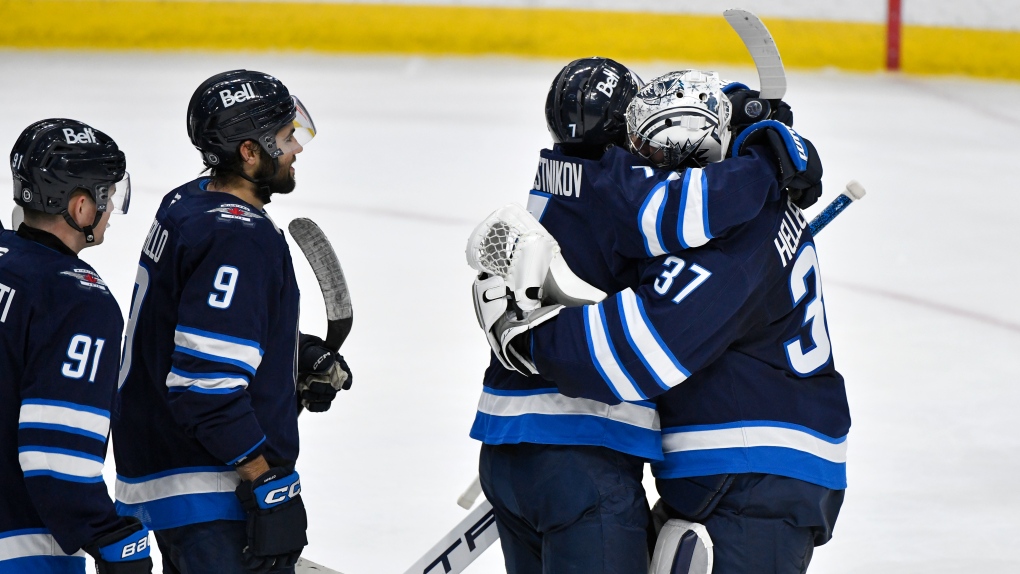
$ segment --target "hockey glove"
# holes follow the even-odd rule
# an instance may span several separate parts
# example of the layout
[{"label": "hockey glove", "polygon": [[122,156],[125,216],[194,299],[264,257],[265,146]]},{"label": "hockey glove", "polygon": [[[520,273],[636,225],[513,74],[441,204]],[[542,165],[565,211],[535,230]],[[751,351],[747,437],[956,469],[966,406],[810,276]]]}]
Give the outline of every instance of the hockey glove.
[{"label": "hockey glove", "polygon": [[300,479],[297,472],[275,466],[252,481],[242,481],[235,490],[235,494],[240,501],[248,516],[246,525],[247,545],[242,554],[245,568],[255,572],[269,572],[270,570],[291,567],[297,562],[303,548],[306,544],[307,517],[300,495]]},{"label": "hockey glove", "polygon": [[329,409],[333,400],[340,390],[349,390],[353,382],[352,374],[342,355],[326,348],[323,340],[313,335],[301,334],[299,340],[298,367],[298,378],[297,387],[299,404],[311,412],[323,412]]},{"label": "hockey glove", "polygon": [[822,192],[822,181],[823,167],[816,150],[811,142],[797,134],[793,129],[780,122],[773,120],[766,120],[751,125],[738,135],[733,144],[733,156],[741,155],[750,145],[762,145],[770,149],[779,166],[779,178],[780,188],[788,190],[790,200],[802,209],[808,208],[817,201]]},{"label": "hockey glove", "polygon": [[531,339],[530,330],[556,317],[564,305],[550,305],[527,311],[520,308],[513,299],[513,294],[506,286],[502,277],[481,273],[475,281],[473,286],[474,304],[476,316],[493,352],[505,369],[517,371],[526,376],[538,374],[530,353]]},{"label": "hockey glove", "polygon": [[83,549],[95,559],[98,574],[150,574],[152,570],[152,561],[149,555],[149,530],[134,517],[125,517],[129,524],[111,533],[102,536],[94,542]]},{"label": "hockey glove", "polygon": [[760,99],[758,91],[749,89],[741,84],[731,84],[723,89],[732,104],[732,113],[730,121],[730,129],[735,136],[754,123],[769,119],[778,121],[789,127],[793,127],[794,118],[792,110],[788,104],[782,100],[774,101]]}]

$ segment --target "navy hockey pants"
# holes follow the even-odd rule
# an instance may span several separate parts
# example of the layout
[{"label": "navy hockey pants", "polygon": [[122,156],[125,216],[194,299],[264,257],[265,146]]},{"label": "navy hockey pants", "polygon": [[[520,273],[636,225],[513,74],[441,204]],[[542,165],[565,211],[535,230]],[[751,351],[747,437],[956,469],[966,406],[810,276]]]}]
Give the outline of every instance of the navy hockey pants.
[{"label": "navy hockey pants", "polygon": [[844,490],[834,490],[795,479],[774,475],[748,473],[679,479],[660,479],[655,482],[669,515],[705,525],[714,543],[714,574],[802,574],[807,571],[815,546],[820,546],[830,539],[844,496]]},{"label": "navy hockey pants", "polygon": [[[153,532],[162,556],[164,574],[252,574],[243,566],[242,553],[247,543],[246,523],[242,521],[234,521],[221,520],[211,522],[199,523]],[[273,571],[274,574],[294,574],[294,567]]]},{"label": "navy hockey pants", "polygon": [[643,460],[602,447],[518,444],[514,445],[482,445],[480,460],[480,477],[484,493],[493,506],[508,574],[647,574],[649,509],[642,484]]}]

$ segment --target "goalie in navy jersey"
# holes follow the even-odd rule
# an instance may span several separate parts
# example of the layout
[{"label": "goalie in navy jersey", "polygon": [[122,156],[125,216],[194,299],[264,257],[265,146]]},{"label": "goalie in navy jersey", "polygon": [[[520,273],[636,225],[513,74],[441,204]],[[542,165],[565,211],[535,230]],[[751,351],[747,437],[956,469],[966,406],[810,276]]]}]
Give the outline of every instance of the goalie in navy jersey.
[{"label": "goalie in navy jersey", "polygon": [[143,246],[125,338],[125,351],[120,374],[122,407],[114,421],[118,511],[138,518],[154,530],[166,573],[291,572],[306,540],[307,520],[297,471],[299,407],[325,411],[339,389],[350,386],[350,372],[342,357],[323,347],[322,339],[298,333],[299,292],[286,239],[264,208],[274,195],[291,193],[295,186],[295,159],[316,131],[307,110],[279,79],[257,71],[235,70],[209,77],[195,92],[188,107],[187,132],[211,174],[174,189],[163,198]]},{"label": "goalie in navy jersey", "polygon": [[[624,112],[639,86],[629,70],[610,60],[595,58],[575,61],[561,71],[550,90],[546,119],[557,147],[542,152],[527,214],[502,209],[477,228],[469,244],[469,259],[482,274],[475,286],[476,311],[495,351],[471,435],[483,442],[480,470],[485,494],[494,505],[509,572],[560,571],[569,565],[593,572],[644,572],[648,562],[643,530],[648,523],[644,492],[640,484],[643,460],[663,460],[658,417],[651,402],[636,399],[625,403],[614,396],[561,395],[553,382],[537,375],[525,345],[511,345],[518,335],[555,315],[555,307],[536,309],[542,299],[575,305],[600,301],[608,294],[640,285],[645,268],[658,256],[701,246],[755,218],[766,204],[779,200],[781,180],[772,148],[757,141],[738,156],[719,163],[728,147],[731,100],[742,104],[735,121],[738,127],[769,116],[769,104],[741,84],[724,85],[714,74],[676,73],[656,79],[642,92],[662,104],[654,131],[664,133],[663,144],[683,133],[676,145],[653,145],[650,141],[627,142]],[[482,263],[487,254],[506,253],[509,244],[515,244],[517,262],[501,270]],[[803,177],[795,184],[798,202],[812,204],[821,190]],[[679,84],[688,87],[683,106],[669,106]],[[779,117],[792,121],[788,106],[780,101],[775,110]],[[602,384],[600,374],[587,372],[574,377]],[[505,315],[505,299],[512,299],[517,310]],[[682,164],[691,169],[673,171]]]},{"label": "goalie in navy jersey", "polygon": [[112,410],[116,409],[118,352],[123,323],[121,312],[107,286],[91,266],[77,257],[83,249],[102,243],[111,213],[126,213],[131,193],[124,154],[107,134],[72,119],[48,119],[32,124],[21,133],[10,154],[17,219],[24,218],[16,230],[0,231],[0,395],[0,485],[5,491],[0,503],[0,572],[11,574],[85,574],[85,552],[94,557],[99,574],[146,574],[151,572],[148,531],[136,518],[118,516],[102,477]]},{"label": "goalie in navy jersey", "polygon": [[[614,202],[616,212],[574,199],[575,221],[588,220],[589,232],[550,236],[541,226],[522,225],[513,243],[518,249],[505,272],[476,280],[476,313],[500,364],[564,395],[614,405],[644,405],[656,400],[662,428],[662,458],[652,463],[665,515],[675,518],[664,529],[666,558],[655,554],[654,572],[707,572],[717,572],[805,572],[814,547],[829,540],[845,489],[845,441],[850,422],[842,377],[834,369],[826,324],[817,254],[800,207],[814,203],[821,191],[821,165],[813,146],[783,123],[768,119],[741,124],[771,106],[741,86],[725,98],[742,104],[729,160],[705,166],[696,152],[699,132],[714,130],[703,109],[720,94],[706,75],[684,71],[657,78],[642,89],[627,108],[629,148],[663,168],[687,168],[671,177],[643,168],[649,181],[637,202],[618,200],[628,195],[597,194],[597,185],[579,191]],[[748,219],[730,218],[730,228],[716,234],[713,183],[737,160],[762,159],[773,180]],[[622,269],[634,263],[632,282],[600,300],[571,285],[576,256],[603,259]],[[643,238],[649,257],[634,262],[616,246],[626,236]],[[549,196],[543,226],[552,209],[575,195]],[[793,118],[780,102],[775,117]],[[670,196],[679,195],[680,208],[670,208]],[[557,267],[560,249],[570,268]],[[560,292],[585,293],[585,297],[564,297]],[[603,165],[614,151],[610,148],[599,160]],[[700,246],[690,240],[706,235]]]}]

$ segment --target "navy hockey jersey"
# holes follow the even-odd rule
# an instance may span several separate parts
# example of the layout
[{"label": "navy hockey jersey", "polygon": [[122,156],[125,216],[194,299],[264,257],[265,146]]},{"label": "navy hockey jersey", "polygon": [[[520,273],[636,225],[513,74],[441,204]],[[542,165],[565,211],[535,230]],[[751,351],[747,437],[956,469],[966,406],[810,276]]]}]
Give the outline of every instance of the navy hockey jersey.
[{"label": "navy hockey jersey", "polygon": [[243,520],[245,515],[233,492],[239,481],[234,464],[263,453],[272,466],[293,466],[299,453],[295,388],[299,293],[286,239],[266,213],[229,194],[205,190],[206,178],[182,186],[164,196],[142,250],[126,333],[121,371],[121,410],[113,416],[114,448],[118,473],[116,492],[118,511],[138,518],[153,530],[221,519]]},{"label": "navy hockey jersey", "polygon": [[658,479],[747,472],[768,473],[792,477],[835,489],[845,488],[846,441],[850,420],[843,380],[834,367],[827,329],[818,256],[802,212],[784,199],[767,202],[758,216],[702,247],[648,261],[642,267],[639,287],[625,289],[597,304],[562,310],[556,320],[533,330],[533,355],[540,373],[565,394],[608,402],[657,400],[662,427],[664,460],[652,465]]},{"label": "navy hockey jersey", "polygon": [[123,322],[118,304],[96,272],[51,234],[22,225],[20,232],[0,231],[0,460],[0,485],[5,493],[0,498],[0,572],[16,574],[41,572],[84,573],[85,559],[81,547],[127,524],[117,515],[102,476],[110,424],[110,412],[115,401],[120,338]]},{"label": "navy hockey jersey", "polygon": [[[698,246],[755,216],[769,198],[779,197],[775,168],[753,148],[752,154],[703,168],[678,172],[653,168],[642,158],[614,146],[598,160],[587,160],[564,155],[557,150],[543,150],[527,208],[558,241],[565,261],[579,278],[607,293],[614,293],[641,282],[641,262],[656,255]],[[533,443],[601,446],[653,460],[662,459],[659,418],[651,401],[594,400],[578,395],[564,396],[549,381],[537,376],[529,377],[505,369],[493,357],[483,379],[484,386],[471,436],[487,444]],[[601,383],[598,373],[585,373],[594,377]]]}]

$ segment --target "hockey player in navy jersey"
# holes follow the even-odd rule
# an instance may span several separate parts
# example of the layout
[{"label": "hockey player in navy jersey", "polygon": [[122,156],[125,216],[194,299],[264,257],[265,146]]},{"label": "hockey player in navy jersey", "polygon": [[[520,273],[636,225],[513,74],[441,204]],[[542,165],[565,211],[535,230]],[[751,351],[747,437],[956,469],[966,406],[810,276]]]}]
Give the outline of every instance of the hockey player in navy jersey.
[{"label": "hockey player in navy jersey", "polygon": [[[766,156],[776,181],[757,214],[698,248],[686,240],[670,246],[668,237],[682,238],[693,221],[668,222],[659,214],[646,226],[647,206],[670,201],[650,190],[636,217],[624,210],[649,244],[666,248],[638,265],[638,281],[600,302],[571,308],[551,306],[505,314],[488,313],[489,339],[502,362],[524,374],[538,374],[565,395],[612,403],[641,403],[657,397],[663,432],[663,459],[652,464],[667,515],[705,524],[715,544],[715,572],[804,572],[814,547],[829,540],[845,489],[845,439],[850,423],[842,377],[833,369],[816,251],[801,211],[790,199],[812,202],[820,191],[821,170],[814,147],[782,123],[763,120],[742,131],[733,143],[733,158]],[[665,166],[685,157],[685,138],[668,132],[699,127],[700,122],[687,122],[683,92],[692,90],[686,79],[675,75],[656,79],[638,93],[627,112],[632,149]],[[697,168],[685,170],[681,215],[696,213],[689,204]],[[611,230],[609,215],[601,214],[602,227]],[[598,243],[584,237],[592,252],[599,252]],[[700,175],[711,185],[710,165]],[[515,292],[527,292],[526,286],[514,285]],[[565,253],[567,239],[557,237]]]},{"label": "hockey player in navy jersey", "polygon": [[[573,61],[556,77],[547,100],[547,122],[557,147],[543,151],[528,209],[560,244],[548,275],[556,280],[522,284],[515,294],[518,304],[538,304],[529,288],[541,287],[561,302],[599,301],[608,293],[639,285],[641,264],[655,255],[701,245],[756,216],[769,197],[778,197],[778,181],[773,163],[757,145],[744,156],[718,163],[728,142],[729,98],[721,96],[725,86],[715,77],[711,88],[691,92],[698,120],[699,143],[678,150],[673,162],[689,156],[697,169],[680,172],[661,168],[626,150],[624,110],[639,86],[634,76],[622,65],[600,57]],[[506,370],[514,360],[501,350],[486,372],[485,387],[471,436],[483,442],[480,471],[485,494],[494,505],[509,572],[562,571],[568,567],[591,572],[644,572],[648,565],[644,533],[648,518],[644,492],[640,484],[643,461],[662,459],[658,419],[651,403],[565,397],[543,378]],[[475,284],[480,321],[485,323],[485,300],[502,295],[502,277],[484,277]],[[742,102],[756,96],[737,83],[729,87]],[[817,196],[803,192],[805,204]]]},{"label": "hockey player in navy jersey", "polygon": [[322,347],[321,339],[298,334],[299,292],[286,239],[264,208],[273,196],[294,190],[296,158],[315,131],[304,105],[276,78],[256,71],[235,70],[209,77],[194,93],[187,112],[187,132],[211,174],[178,187],[164,197],[143,246],[128,325],[121,374],[123,408],[113,422],[118,469],[117,502],[120,513],[138,517],[153,530],[163,556],[164,573],[237,574],[244,572],[290,572],[306,542],[307,522],[296,465],[298,453],[298,402],[312,411],[325,411],[338,390],[351,381],[344,359]]},{"label": "hockey player in navy jersey", "polygon": [[0,387],[0,481],[5,493],[0,499],[0,572],[11,574],[85,574],[85,552],[94,557],[99,574],[148,574],[151,570],[148,530],[135,518],[118,516],[102,478],[111,414],[116,402],[118,353],[123,321],[119,307],[99,275],[77,255],[84,249],[102,243],[110,214],[126,212],[131,194],[124,154],[108,135],[80,122],[67,119],[46,119],[24,129],[10,155],[16,203],[24,210],[24,221],[16,230],[0,231],[0,371],[5,375]]}]

